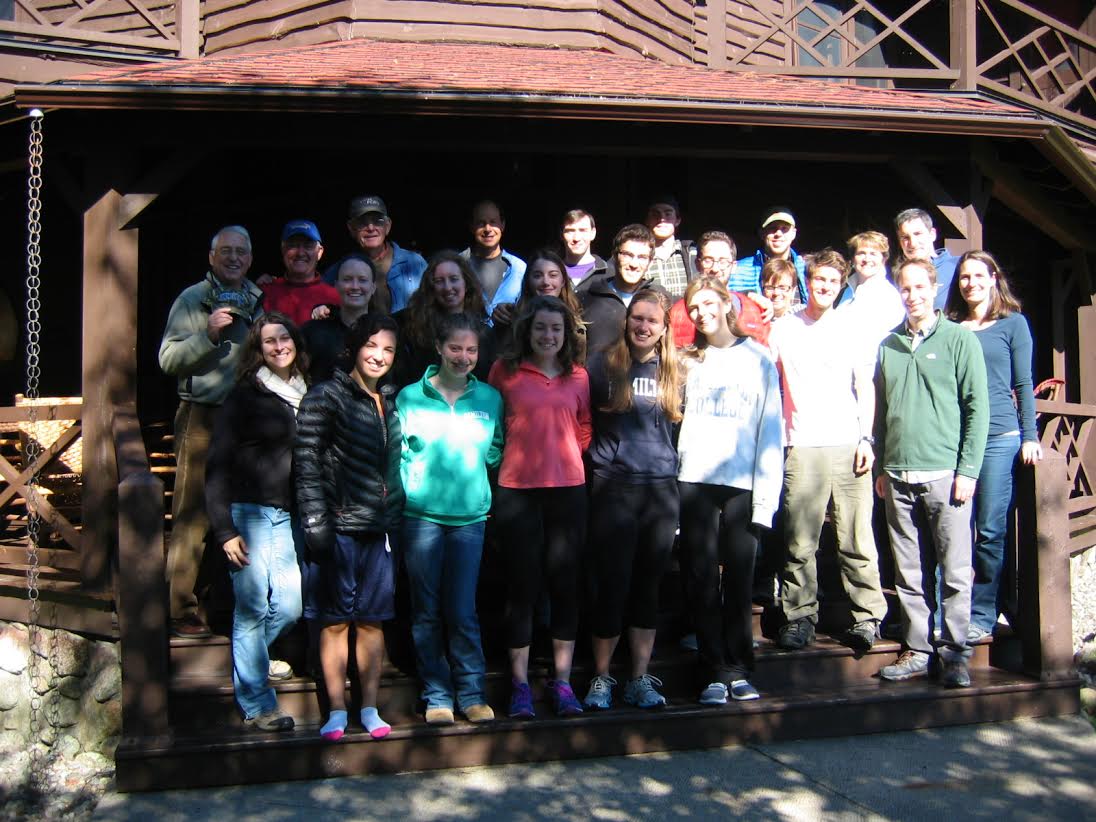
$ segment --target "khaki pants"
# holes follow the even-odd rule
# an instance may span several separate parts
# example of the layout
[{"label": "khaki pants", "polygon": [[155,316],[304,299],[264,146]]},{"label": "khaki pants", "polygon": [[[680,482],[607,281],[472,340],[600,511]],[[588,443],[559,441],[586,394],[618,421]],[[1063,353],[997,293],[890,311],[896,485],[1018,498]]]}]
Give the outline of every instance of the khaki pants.
[{"label": "khaki pants", "polygon": [[177,467],[172,502],[172,526],[167,561],[171,619],[180,619],[198,614],[198,600],[195,592],[209,525],[205,507],[205,476],[207,455],[214,417],[219,408],[180,400],[174,424],[174,443]]},{"label": "khaki pants", "polygon": [[843,585],[850,600],[853,621],[881,620],[888,610],[880,585],[877,549],[872,528],[872,478],[870,472],[856,477],[852,471],[856,445],[826,447],[790,447],[785,458],[784,500],[787,553],[782,590],[783,608],[787,621],[805,618],[816,624],[818,616],[818,582],[815,556],[830,499],[833,503],[833,525],[836,533],[839,564]]}]

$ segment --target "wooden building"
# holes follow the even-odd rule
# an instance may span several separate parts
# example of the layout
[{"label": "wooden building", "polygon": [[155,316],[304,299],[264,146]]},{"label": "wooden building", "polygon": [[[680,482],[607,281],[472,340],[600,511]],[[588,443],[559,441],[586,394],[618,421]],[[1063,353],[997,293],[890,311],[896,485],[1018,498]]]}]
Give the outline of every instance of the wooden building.
[{"label": "wooden building", "polygon": [[[119,784],[128,787],[309,776],[355,770],[555,757],[988,719],[1070,710],[1077,702],[1069,675],[1069,557],[1096,543],[1091,471],[1096,470],[1096,442],[1088,437],[1096,407],[1096,322],[1092,268],[1096,229],[1096,12],[1083,0],[872,0],[562,0],[533,2],[178,0],[24,0],[0,6],[0,80],[9,84],[0,133],[4,228],[16,249],[24,244],[28,110],[43,110],[43,394],[82,397],[77,429],[83,446],[81,502],[75,511],[41,508],[60,537],[41,554],[58,624],[121,638],[126,692],[126,744],[119,754]],[[507,246],[521,252],[555,240],[560,213],[578,204],[596,213],[603,237],[638,217],[655,190],[672,190],[682,199],[688,233],[724,227],[749,254],[758,211],[775,201],[791,204],[800,219],[799,249],[807,252],[872,227],[889,234],[892,214],[916,204],[932,211],[951,250],[989,247],[1012,272],[1036,329],[1039,376],[1063,379],[1066,393],[1040,405],[1046,462],[1025,476],[1017,543],[1023,629],[1012,642],[981,650],[977,687],[961,697],[927,690],[886,691],[865,677],[882,663],[828,647],[814,657],[766,657],[773,697],[758,708],[718,715],[681,707],[654,719],[621,713],[588,726],[552,723],[438,734],[411,723],[382,746],[349,745],[334,758],[307,739],[244,740],[187,722],[205,709],[222,720],[231,713],[230,686],[200,663],[227,650],[167,645],[162,591],[163,506],[152,423],[171,418],[175,390],[156,367],[156,348],[172,298],[204,273],[207,238],[223,223],[247,224],[256,242],[255,275],[276,265],[278,229],[289,218],[316,220],[332,255],[350,247],[341,227],[349,197],[375,191],[389,202],[399,243],[426,251],[465,244],[464,212],[477,197],[491,194],[508,208]],[[14,534],[0,576],[0,614],[19,614],[21,549]],[[18,512],[26,479],[17,466],[6,471],[2,505]],[[23,364],[17,355],[0,372],[4,393],[20,391]],[[308,682],[285,686],[306,714],[316,700]],[[412,686],[394,674],[385,687],[410,710]],[[17,321],[23,300],[17,276],[3,284]],[[796,682],[824,683],[805,698],[780,690]],[[26,409],[3,409],[4,420],[16,426]],[[659,676],[684,684],[672,661]]]}]

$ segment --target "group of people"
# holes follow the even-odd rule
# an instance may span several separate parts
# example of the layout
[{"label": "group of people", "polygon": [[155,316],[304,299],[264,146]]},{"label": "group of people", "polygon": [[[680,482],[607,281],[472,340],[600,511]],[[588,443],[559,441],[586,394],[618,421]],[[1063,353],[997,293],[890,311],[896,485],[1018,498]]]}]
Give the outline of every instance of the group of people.
[{"label": "group of people", "polygon": [[[265,731],[293,728],[270,683],[292,672],[268,653],[273,640],[303,615],[313,628],[329,713],[320,734],[338,740],[348,725],[345,685],[351,643],[361,689],[361,725],[375,739],[389,733],[377,707],[385,622],[395,616],[395,579],[407,574],[410,618],[427,724],[491,721],[476,596],[485,537],[499,545],[506,581],[504,627],[511,668],[510,717],[535,715],[528,668],[533,631],[546,597],[553,670],[545,694],[559,716],[611,708],[615,695],[610,663],[626,631],[630,669],[619,698],[642,709],[665,705],[659,679],[649,672],[662,581],[676,544],[688,617],[695,633],[702,705],[759,698],[753,684],[752,602],[758,553],[778,557],[782,622],[776,644],[792,650],[813,643],[819,610],[815,553],[829,511],[851,614],[844,641],[861,652],[873,647],[886,612],[872,523],[873,489],[885,502],[905,651],[879,675],[893,681],[927,674],[934,659],[945,686],[968,687],[970,650],[997,622],[1014,463],[1040,459],[1033,414],[1031,334],[1003,272],[989,253],[937,251],[930,215],[913,208],[894,220],[902,254],[890,269],[888,237],[870,230],[848,240],[850,260],[830,248],[803,257],[793,249],[797,219],[783,206],[766,211],[759,222],[760,249],[741,260],[728,233],[709,230],[693,244],[676,237],[682,211],[673,196],[653,198],[645,221],[618,230],[608,261],[594,254],[595,217],[572,209],[561,220],[561,251],[539,250],[526,262],[502,246],[506,220],[495,202],[472,208],[470,248],[422,257],[395,244],[386,203],[372,194],[351,200],[346,227],[359,248],[321,273],[322,239],[314,222],[293,220],[282,231],[283,276],[247,279],[253,252],[246,228],[226,226],[213,237],[206,278],[183,292],[172,307],[160,352],[161,367],[178,378],[180,402],[175,422],[177,469],[169,559],[172,629],[179,637],[207,636],[195,589],[206,531],[228,560],[234,592],[233,682],[245,724]],[[583,701],[571,687],[571,667],[584,606],[595,668]]]}]

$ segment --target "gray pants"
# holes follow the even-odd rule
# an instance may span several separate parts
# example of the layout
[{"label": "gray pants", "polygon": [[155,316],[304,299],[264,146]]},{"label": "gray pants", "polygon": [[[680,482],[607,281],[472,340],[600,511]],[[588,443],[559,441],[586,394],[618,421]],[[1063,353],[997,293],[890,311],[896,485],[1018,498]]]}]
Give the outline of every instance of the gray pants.
[{"label": "gray pants", "polygon": [[[966,640],[970,617],[972,581],[971,501],[958,505],[951,501],[953,478],[949,476],[927,483],[905,483],[889,478],[886,499],[887,522],[895,564],[896,586],[904,624],[906,646],[911,650],[931,654],[935,644],[941,660],[968,659],[972,650]],[[941,569],[941,597],[942,613],[941,638],[937,644],[933,639],[933,626],[936,598],[935,585],[937,563]]]}]

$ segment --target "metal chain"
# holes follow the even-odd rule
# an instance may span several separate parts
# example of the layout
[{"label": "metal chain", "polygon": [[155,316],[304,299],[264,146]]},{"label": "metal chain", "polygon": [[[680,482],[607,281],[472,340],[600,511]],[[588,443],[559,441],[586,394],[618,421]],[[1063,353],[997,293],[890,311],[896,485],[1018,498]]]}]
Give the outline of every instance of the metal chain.
[{"label": "metal chain", "polygon": [[[43,135],[42,129],[43,113],[35,108],[30,112],[29,165],[27,196],[27,216],[28,220],[26,294],[26,385],[25,398],[30,402],[28,410],[29,431],[26,440],[25,458],[27,465],[35,464],[42,452],[35,428],[40,375],[40,340],[41,235]],[[30,699],[30,737],[29,750],[31,755],[30,788],[41,798],[45,787],[44,764],[39,743],[42,738],[42,711],[43,673],[39,654],[35,653],[40,643],[40,593],[39,588],[41,523],[35,503],[39,493],[40,476],[36,469],[27,484],[27,539],[26,560],[27,593],[29,604],[28,637],[29,654],[28,671],[31,686]],[[50,669],[48,676],[51,681],[54,673]]]}]

